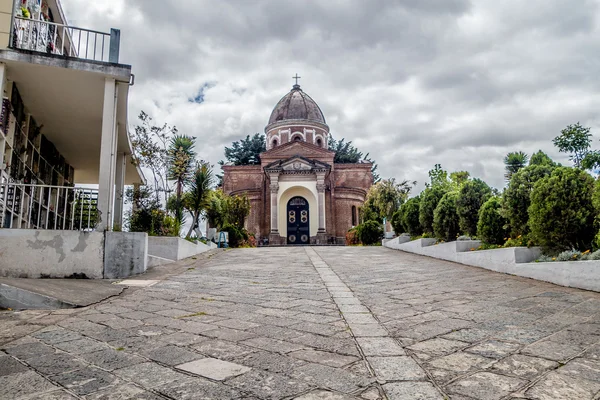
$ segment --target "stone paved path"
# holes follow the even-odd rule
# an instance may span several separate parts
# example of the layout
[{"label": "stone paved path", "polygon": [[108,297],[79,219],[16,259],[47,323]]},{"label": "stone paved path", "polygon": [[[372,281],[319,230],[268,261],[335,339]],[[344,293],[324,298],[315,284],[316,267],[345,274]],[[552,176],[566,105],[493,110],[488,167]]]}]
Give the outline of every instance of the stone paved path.
[{"label": "stone paved path", "polygon": [[381,248],[314,247],[231,250],[219,254],[161,282],[84,309],[53,312],[0,313],[0,399],[335,399],[600,399],[600,294],[570,289]]}]

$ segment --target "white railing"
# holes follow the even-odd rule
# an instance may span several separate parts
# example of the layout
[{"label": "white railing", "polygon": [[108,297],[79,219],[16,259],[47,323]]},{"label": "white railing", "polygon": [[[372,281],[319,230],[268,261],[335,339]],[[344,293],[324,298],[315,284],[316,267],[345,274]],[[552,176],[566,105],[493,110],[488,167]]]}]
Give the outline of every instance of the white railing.
[{"label": "white railing", "polygon": [[98,200],[98,190],[75,187],[40,185],[0,182],[0,228],[27,229],[44,229],[93,231],[99,222],[100,216],[97,208]]},{"label": "white railing", "polygon": [[111,33],[106,33],[87,29],[68,26],[45,21],[15,16],[11,44],[12,48],[65,56],[97,61],[117,63],[118,59],[120,36],[120,31],[112,28]]}]

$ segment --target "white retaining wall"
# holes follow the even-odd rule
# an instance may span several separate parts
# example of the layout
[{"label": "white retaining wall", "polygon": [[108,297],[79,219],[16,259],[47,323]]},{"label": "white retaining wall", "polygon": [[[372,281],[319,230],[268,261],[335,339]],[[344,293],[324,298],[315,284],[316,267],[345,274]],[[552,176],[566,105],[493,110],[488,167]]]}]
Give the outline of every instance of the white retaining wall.
[{"label": "white retaining wall", "polygon": [[166,259],[176,261],[202,253],[217,247],[214,244],[206,245],[200,242],[195,244],[179,237],[148,237],[148,253],[149,255]]},{"label": "white retaining wall", "polygon": [[600,292],[600,261],[547,262],[543,263],[534,262],[541,254],[540,248],[534,248],[518,247],[487,250],[470,251],[471,248],[476,248],[480,245],[480,241],[460,241],[431,245],[432,240],[434,244],[436,239],[423,239],[402,243],[395,239],[384,243],[384,247],[456,262],[471,266],[479,267],[494,271],[548,282],[564,286]]},{"label": "white retaining wall", "polygon": [[17,229],[0,229],[0,276],[22,278],[65,278],[74,277],[96,279],[103,279],[104,261],[104,232],[90,232],[47,230]]}]

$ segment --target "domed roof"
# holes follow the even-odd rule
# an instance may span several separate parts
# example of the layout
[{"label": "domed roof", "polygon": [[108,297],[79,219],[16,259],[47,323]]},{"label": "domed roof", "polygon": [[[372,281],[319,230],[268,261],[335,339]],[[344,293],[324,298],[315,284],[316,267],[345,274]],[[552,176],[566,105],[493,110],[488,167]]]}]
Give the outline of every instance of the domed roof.
[{"label": "domed roof", "polygon": [[300,85],[296,84],[291,91],[280,100],[275,107],[269,119],[269,124],[287,120],[306,120],[326,124],[323,114],[316,102],[300,88]]}]

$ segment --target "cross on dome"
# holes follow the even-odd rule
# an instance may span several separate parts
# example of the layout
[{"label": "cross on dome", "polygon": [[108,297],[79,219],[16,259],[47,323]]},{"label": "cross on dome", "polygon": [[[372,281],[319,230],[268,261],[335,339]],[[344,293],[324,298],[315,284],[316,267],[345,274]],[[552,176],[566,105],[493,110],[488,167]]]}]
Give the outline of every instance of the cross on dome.
[{"label": "cross on dome", "polygon": [[300,87],[300,85],[298,83],[298,79],[302,79],[301,78],[296,72],[296,76],[292,77],[292,79],[295,79],[295,85],[292,87],[295,89],[299,89]]}]

